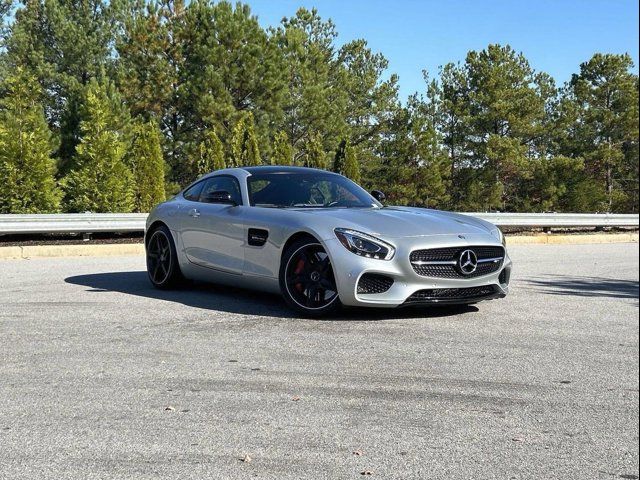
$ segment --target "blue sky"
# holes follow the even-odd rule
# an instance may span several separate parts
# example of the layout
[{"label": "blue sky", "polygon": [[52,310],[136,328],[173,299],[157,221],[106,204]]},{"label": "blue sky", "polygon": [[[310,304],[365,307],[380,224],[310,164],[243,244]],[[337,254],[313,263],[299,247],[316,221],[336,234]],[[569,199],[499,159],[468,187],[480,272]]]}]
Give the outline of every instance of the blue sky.
[{"label": "blue sky", "polygon": [[462,61],[469,50],[481,50],[491,43],[510,44],[515,50],[523,52],[535,69],[549,72],[560,85],[570,79],[572,73],[595,52],[630,53],[635,63],[634,71],[638,73],[638,35],[639,13],[637,0],[512,0],[458,1],[408,0],[245,0],[264,26],[277,25],[284,16],[293,16],[299,6],[316,7],[323,18],[331,18],[336,25],[339,35],[338,42],[343,43],[356,38],[365,38],[372,49],[383,53],[390,62],[389,70],[400,75],[400,91],[403,98],[423,87],[421,70],[426,68],[432,75],[437,73],[439,66],[452,61]]}]

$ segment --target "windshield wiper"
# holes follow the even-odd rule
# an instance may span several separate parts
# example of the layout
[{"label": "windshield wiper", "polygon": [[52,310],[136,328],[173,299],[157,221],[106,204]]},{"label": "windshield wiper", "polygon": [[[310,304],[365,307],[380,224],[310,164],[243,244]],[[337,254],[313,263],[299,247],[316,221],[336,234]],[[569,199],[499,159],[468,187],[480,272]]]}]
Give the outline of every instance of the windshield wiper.
[{"label": "windshield wiper", "polygon": [[266,208],[271,208],[282,209],[287,207],[283,205],[271,204],[263,204],[258,203],[254,204],[255,207]]}]

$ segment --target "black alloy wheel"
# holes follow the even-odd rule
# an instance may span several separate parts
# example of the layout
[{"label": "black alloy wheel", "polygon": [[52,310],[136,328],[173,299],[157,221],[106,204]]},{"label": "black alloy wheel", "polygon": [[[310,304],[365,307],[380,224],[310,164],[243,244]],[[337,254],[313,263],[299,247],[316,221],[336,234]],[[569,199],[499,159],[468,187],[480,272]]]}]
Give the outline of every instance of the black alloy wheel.
[{"label": "black alloy wheel", "polygon": [[307,240],[295,244],[287,251],[284,257],[280,277],[281,287],[285,299],[290,306],[307,316],[318,316],[325,315],[339,308],[340,303],[330,258],[320,243]]},{"label": "black alloy wheel", "polygon": [[176,252],[172,237],[169,231],[164,225],[152,231],[146,244],[146,259],[148,276],[152,284],[158,288],[164,289],[173,287],[181,277],[180,269],[178,265]]}]

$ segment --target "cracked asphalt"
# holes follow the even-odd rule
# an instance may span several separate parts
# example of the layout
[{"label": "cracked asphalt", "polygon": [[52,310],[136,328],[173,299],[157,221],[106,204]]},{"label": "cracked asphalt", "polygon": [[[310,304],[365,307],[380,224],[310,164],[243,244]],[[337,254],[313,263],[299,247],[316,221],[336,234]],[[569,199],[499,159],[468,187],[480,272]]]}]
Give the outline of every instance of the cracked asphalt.
[{"label": "cracked asphalt", "polygon": [[572,245],[519,246],[510,248],[515,267],[510,297],[470,307],[389,311],[352,310],[328,321],[294,319],[278,297],[228,288],[201,285],[178,291],[154,291],[147,281],[142,257],[0,260],[0,479],[335,479],[364,478],[397,479],[533,479],[638,478],[638,244]]}]

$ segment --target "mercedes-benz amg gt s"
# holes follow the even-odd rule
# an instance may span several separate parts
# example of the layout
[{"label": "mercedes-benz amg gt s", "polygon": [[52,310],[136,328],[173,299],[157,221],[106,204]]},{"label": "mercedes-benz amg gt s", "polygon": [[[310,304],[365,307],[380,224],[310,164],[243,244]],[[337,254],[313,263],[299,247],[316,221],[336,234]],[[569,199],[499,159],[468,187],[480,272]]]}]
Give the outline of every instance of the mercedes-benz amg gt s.
[{"label": "mercedes-benz amg gt s", "polygon": [[384,195],[380,191],[368,192],[341,175],[308,168],[266,166],[220,170],[202,177],[171,199],[157,206],[148,216],[145,238],[148,275],[153,285],[161,289],[174,287],[186,278],[281,293],[288,305],[307,316],[327,315],[342,306],[397,307],[411,305],[468,304],[506,296],[512,268],[502,232],[493,224],[465,215],[419,208],[383,206]]}]

